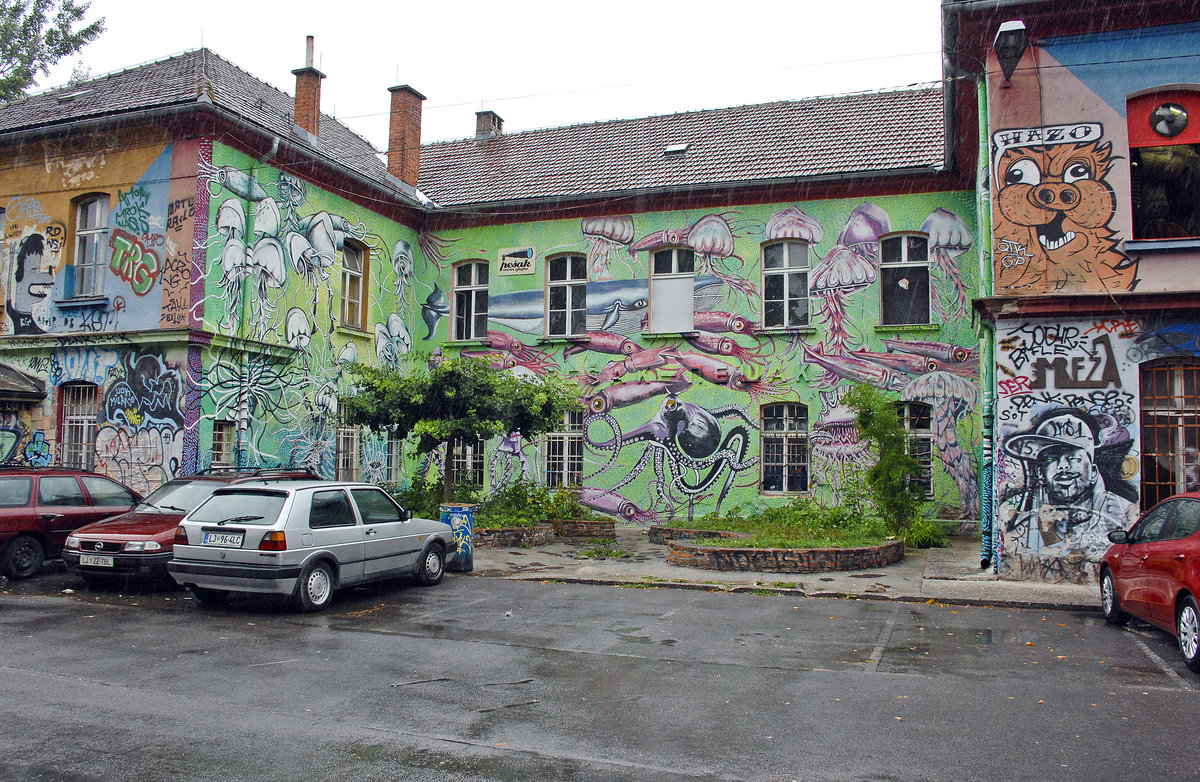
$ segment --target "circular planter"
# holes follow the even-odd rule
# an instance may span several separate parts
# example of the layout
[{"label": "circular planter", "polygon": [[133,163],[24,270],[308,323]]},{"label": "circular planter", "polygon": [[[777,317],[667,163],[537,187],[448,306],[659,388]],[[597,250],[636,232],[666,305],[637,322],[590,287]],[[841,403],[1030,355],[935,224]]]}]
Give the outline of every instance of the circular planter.
[{"label": "circular planter", "polygon": [[904,558],[904,543],[898,539],[875,546],[847,548],[777,549],[761,549],[712,545],[701,545],[692,541],[698,538],[741,537],[741,533],[671,529],[669,533],[696,533],[689,536],[675,534],[664,538],[667,548],[667,562],[673,565],[719,571],[744,571],[793,574],[874,569],[898,562]]},{"label": "circular planter", "polygon": [[549,523],[525,527],[487,528],[476,527],[474,531],[474,544],[476,548],[511,548],[544,545],[550,543],[554,536],[554,529]]},{"label": "circular planter", "polygon": [[592,520],[572,519],[555,519],[551,521],[555,535],[559,537],[580,538],[612,538],[616,536],[615,527],[615,520],[611,519]]}]

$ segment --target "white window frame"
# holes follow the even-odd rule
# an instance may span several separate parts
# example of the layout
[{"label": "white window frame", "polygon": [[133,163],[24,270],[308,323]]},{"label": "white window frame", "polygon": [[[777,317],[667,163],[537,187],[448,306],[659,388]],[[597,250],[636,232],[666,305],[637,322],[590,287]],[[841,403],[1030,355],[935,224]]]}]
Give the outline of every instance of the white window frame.
[{"label": "white window frame", "polygon": [[99,401],[99,388],[95,384],[83,382],[73,382],[60,385],[61,418],[60,424],[61,466],[73,469],[94,470],[98,429]]},{"label": "white window frame", "polygon": [[584,446],[584,427],[585,411],[581,408],[569,410],[564,413],[562,427],[557,431],[546,433],[543,437],[543,478],[545,485],[552,488],[581,485],[582,477]]},{"label": "white window frame", "polygon": [[367,278],[369,250],[363,245],[347,240],[343,246],[342,256],[343,265],[341,295],[341,321],[342,325],[361,330],[365,329],[365,293],[367,289]]},{"label": "white window frame", "polygon": [[485,463],[486,440],[478,439],[473,443],[460,438],[453,441],[451,445],[451,484],[457,484],[464,483],[482,489]]},{"label": "white window frame", "polygon": [[918,486],[926,500],[933,500],[933,458],[934,450],[932,426],[932,407],[926,403],[908,401],[897,403],[897,412],[903,423],[907,434],[906,449],[909,455],[917,459],[921,469],[921,475],[918,481]]},{"label": "white window frame", "polygon": [[[546,291],[545,336],[550,337],[563,337],[584,335],[587,329],[586,297],[588,272],[586,256],[577,254],[569,254],[549,257],[545,263]],[[562,320],[561,324],[556,324],[556,315]]]},{"label": "white window frame", "polygon": [[359,427],[343,424],[337,428],[337,458],[336,479],[343,481],[356,481],[361,480],[361,432]]},{"label": "white window frame", "polygon": [[218,419],[213,421],[212,432],[211,467],[218,468],[231,468],[236,466],[236,441],[237,429],[235,421]]},{"label": "white window frame", "polygon": [[[811,484],[811,463],[809,443],[808,407],[800,402],[779,402],[760,406],[760,494],[797,494],[809,492]],[[779,468],[779,488],[767,488],[767,474],[769,468]],[[794,470],[799,471],[794,485],[790,485],[789,473]]]},{"label": "white window frame", "polygon": [[694,330],[695,251],[686,247],[660,247],[650,253],[650,275],[648,332],[665,334],[690,332]]},{"label": "white window frame", "polygon": [[77,200],[75,206],[75,219],[73,243],[74,249],[74,282],[71,296],[77,298],[103,295],[105,271],[108,263],[101,250],[108,244],[109,221],[111,214],[108,194],[99,193],[86,196]]},{"label": "white window frame", "polygon": [[473,260],[456,265],[453,272],[454,284],[454,304],[453,323],[455,341],[477,341],[485,338],[487,329],[489,266],[487,261]]},{"label": "white window frame", "polygon": [[[880,238],[880,313],[879,324],[884,326],[929,325],[931,321],[933,287],[930,275],[929,248],[929,239],[927,234],[916,232],[904,232],[886,235]],[[904,291],[915,300],[917,295],[904,286],[924,285],[926,295],[924,319],[903,319],[894,313],[889,314],[886,299],[888,291],[895,287]],[[899,242],[900,252],[890,259],[889,244]],[[924,259],[920,258],[914,245],[924,246]]]},{"label": "white window frame", "polygon": [[399,483],[402,477],[403,461],[403,440],[392,433],[387,433],[385,448],[385,469],[384,476],[385,482],[394,483]]},{"label": "white window frame", "polygon": [[[809,282],[811,247],[809,243],[803,240],[790,239],[762,244],[761,248],[762,282],[762,325],[764,329],[790,329],[803,328],[809,326]],[[778,297],[774,295],[772,288],[777,288]],[[802,316],[795,311],[802,308]]]}]

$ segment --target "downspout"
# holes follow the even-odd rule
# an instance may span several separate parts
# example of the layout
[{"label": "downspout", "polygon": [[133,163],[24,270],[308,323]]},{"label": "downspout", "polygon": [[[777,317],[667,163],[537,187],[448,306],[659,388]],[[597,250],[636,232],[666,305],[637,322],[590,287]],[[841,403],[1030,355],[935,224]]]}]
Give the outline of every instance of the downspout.
[{"label": "downspout", "polygon": [[[996,375],[995,368],[995,330],[992,321],[980,319],[980,378],[982,398],[981,456],[980,461],[980,496],[981,568],[991,568],[994,573],[998,571],[999,537],[996,522],[995,484],[994,480]],[[976,189],[978,222],[979,274],[981,292],[986,298],[994,295],[994,271],[992,251],[991,192],[991,149],[989,141],[989,122],[986,75],[976,79],[978,142]]]}]

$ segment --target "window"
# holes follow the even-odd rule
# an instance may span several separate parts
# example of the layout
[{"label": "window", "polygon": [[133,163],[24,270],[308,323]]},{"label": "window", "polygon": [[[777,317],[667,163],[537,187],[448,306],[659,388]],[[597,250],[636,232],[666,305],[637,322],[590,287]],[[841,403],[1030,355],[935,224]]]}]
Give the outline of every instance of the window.
[{"label": "window", "polygon": [[42,476],[38,483],[38,504],[43,505],[48,505],[74,507],[82,507],[88,505],[76,478],[72,476]]},{"label": "window", "polygon": [[808,310],[808,284],[809,246],[807,242],[787,241],[763,245],[762,250],[763,284],[763,327],[768,328],[793,328],[805,326],[809,323]]},{"label": "window", "polygon": [[60,421],[60,439],[62,451],[62,466],[74,469],[93,470],[95,463],[95,447],[97,435],[98,407],[98,387],[90,383],[68,383],[60,387],[61,414]]},{"label": "window", "polygon": [[665,248],[653,252],[650,282],[650,298],[649,329],[650,333],[670,333],[689,332],[694,329],[694,251],[686,248]]},{"label": "window", "polygon": [[70,295],[74,297],[98,296],[103,294],[104,270],[107,264],[104,249],[108,242],[109,196],[104,194],[85,197],[76,203],[75,225],[74,283]]},{"label": "window", "polygon": [[1140,375],[1141,437],[1141,487],[1142,509],[1146,510],[1173,494],[1200,489],[1200,362],[1172,360],[1143,364]]},{"label": "window", "polygon": [[384,481],[391,483],[399,483],[402,477],[403,441],[393,433],[388,435],[386,445]]},{"label": "window", "polygon": [[932,460],[933,449],[932,432],[932,409],[930,405],[916,402],[905,402],[897,405],[897,411],[908,433],[907,452],[917,459],[920,467],[920,475],[916,486],[926,499],[933,499]]},{"label": "window", "polygon": [[28,505],[31,496],[33,479],[29,477],[19,477],[15,478],[0,478],[0,507],[22,507]]},{"label": "window", "polygon": [[580,485],[582,478],[584,438],[584,413],[582,409],[569,411],[564,414],[563,425],[559,431],[547,433],[544,437],[544,482],[549,487],[572,486]]},{"label": "window", "polygon": [[905,325],[928,324],[930,313],[930,292],[927,236],[920,234],[901,234],[883,238],[880,243],[881,252],[880,261],[881,304],[880,321],[881,325]]},{"label": "window", "polygon": [[587,267],[586,258],[580,254],[549,258],[546,263],[547,308],[546,335],[552,337],[583,335],[586,331],[586,309]]},{"label": "window", "polygon": [[353,481],[362,479],[359,471],[360,433],[357,426],[341,425],[337,431],[337,469],[336,480]]},{"label": "window", "polygon": [[98,507],[127,507],[137,504],[137,497],[124,487],[112,480],[98,476],[86,476],[80,476],[83,485],[91,499],[91,504]]},{"label": "window", "polygon": [[488,316],[488,263],[475,261],[462,264],[455,267],[454,324],[454,340],[482,340],[486,335]]},{"label": "window", "polygon": [[453,484],[462,483],[477,487],[483,487],[483,474],[485,447],[485,442],[481,440],[470,441],[459,439],[452,442],[451,469],[451,480]]},{"label": "window", "polygon": [[1130,99],[1127,104],[1133,222],[1133,239],[1138,240],[1200,237],[1200,88],[1185,86],[1168,90],[1156,90]]},{"label": "window", "polygon": [[341,321],[342,325],[362,330],[366,330],[364,298],[366,288],[367,260],[370,254],[366,247],[355,242],[348,240],[344,242],[343,259]]},{"label": "window", "polygon": [[798,403],[780,403],[761,406],[761,458],[762,468],[761,491],[794,493],[807,491],[809,486],[808,417],[806,405]]},{"label": "window", "polygon": [[350,491],[355,501],[364,525],[371,525],[398,522],[402,521],[399,507],[383,492],[376,489],[354,489]]},{"label": "window", "polygon": [[213,424],[212,437],[211,467],[235,467],[236,430],[234,422],[226,420],[215,420]]},{"label": "window", "polygon": [[338,490],[313,492],[309,517],[309,528],[314,529],[355,525],[356,519],[348,497],[344,491]]}]

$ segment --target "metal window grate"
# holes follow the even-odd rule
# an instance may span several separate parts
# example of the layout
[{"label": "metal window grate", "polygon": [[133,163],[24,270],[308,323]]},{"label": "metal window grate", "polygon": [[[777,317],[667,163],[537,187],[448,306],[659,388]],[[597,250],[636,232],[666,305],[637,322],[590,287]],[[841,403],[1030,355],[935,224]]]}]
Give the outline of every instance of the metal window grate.
[{"label": "metal window grate", "polygon": [[1141,369],[1141,497],[1143,511],[1174,493],[1200,489],[1200,363],[1183,363],[1173,362],[1146,366]]},{"label": "metal window grate", "polygon": [[582,410],[572,410],[565,413],[562,431],[549,433],[545,437],[545,484],[550,487],[580,485],[582,478],[584,436],[584,415]]},{"label": "metal window grate", "polygon": [[338,429],[337,438],[337,479],[345,481],[355,481],[361,478],[358,472],[359,458],[359,428],[352,426],[343,426]]},{"label": "metal window grate", "polygon": [[97,435],[98,403],[98,387],[92,384],[67,384],[61,387],[62,414],[61,425],[62,466],[75,469],[93,470],[95,465],[95,447]]}]

